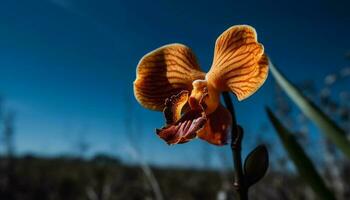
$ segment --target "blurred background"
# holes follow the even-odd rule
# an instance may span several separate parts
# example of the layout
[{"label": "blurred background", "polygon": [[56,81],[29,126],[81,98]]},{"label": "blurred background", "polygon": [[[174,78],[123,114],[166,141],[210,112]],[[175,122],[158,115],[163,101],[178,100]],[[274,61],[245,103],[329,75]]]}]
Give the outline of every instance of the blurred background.
[{"label": "blurred background", "polygon": [[[232,199],[232,160],[229,146],[217,147],[200,140],[194,140],[185,144],[169,146],[155,135],[155,129],[164,126],[163,113],[150,111],[141,107],[134,98],[132,86],[138,61],[146,53],[160,46],[170,43],[182,43],[192,48],[203,70],[208,71],[212,61],[215,39],[231,25],[248,24],[256,28],[259,39],[274,64],[314,102],[346,131],[350,133],[350,2],[345,0],[299,1],[234,1],[224,0],[208,1],[162,0],[148,1],[82,0],[1,0],[0,8],[0,199],[94,199]],[[319,172],[338,199],[350,199],[350,163],[334,145],[321,135],[319,129],[305,117],[295,105],[289,100],[270,75],[263,87],[254,95],[242,102],[234,101],[238,122],[245,130],[243,157],[259,144],[267,145],[270,158],[270,168],[265,178],[251,189],[251,199],[317,199],[314,193],[299,176],[270,123],[265,112],[265,106],[269,106],[276,114],[286,127],[292,130]]]}]

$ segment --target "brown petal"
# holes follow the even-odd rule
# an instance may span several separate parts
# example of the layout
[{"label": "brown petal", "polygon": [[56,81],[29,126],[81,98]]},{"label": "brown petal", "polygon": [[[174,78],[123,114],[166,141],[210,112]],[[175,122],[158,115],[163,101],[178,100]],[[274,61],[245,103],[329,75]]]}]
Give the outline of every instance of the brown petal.
[{"label": "brown petal", "polygon": [[174,124],[167,125],[167,126],[161,129],[157,129],[156,132],[159,137],[166,141],[169,145],[172,144],[176,144],[188,142],[190,140],[196,137],[197,133],[200,129],[202,129],[206,122],[206,118],[203,110],[190,110],[190,111],[184,114],[179,121]]},{"label": "brown petal", "polygon": [[219,90],[222,91],[233,91],[239,100],[243,100],[251,95],[263,84],[267,77],[268,73],[268,62],[267,58],[264,54],[264,48],[257,40],[257,35],[255,30],[253,27],[245,25],[238,25],[230,28],[219,36],[216,42],[213,62],[212,66],[206,77],[209,83]]},{"label": "brown petal", "polygon": [[204,79],[205,73],[201,72],[194,55],[190,49],[184,45],[180,44],[171,44],[159,48],[149,53],[142,58],[138,64],[136,80],[134,82],[134,93],[136,98],[140,103],[140,104],[149,109],[163,111],[165,99],[173,95],[178,94],[181,90],[186,90],[190,91],[192,88],[192,81],[198,79]]},{"label": "brown petal", "polygon": [[212,144],[219,145],[223,145],[227,144],[227,141],[230,129],[232,125],[232,118],[230,112],[220,104],[216,110],[211,114],[207,116],[207,123],[206,123],[204,128],[202,129],[197,133],[198,137]]}]

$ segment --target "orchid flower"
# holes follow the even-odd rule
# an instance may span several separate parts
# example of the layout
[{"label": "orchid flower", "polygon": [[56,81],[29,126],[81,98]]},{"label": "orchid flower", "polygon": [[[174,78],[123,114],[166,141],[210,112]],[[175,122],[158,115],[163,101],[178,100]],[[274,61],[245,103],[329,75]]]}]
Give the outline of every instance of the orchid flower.
[{"label": "orchid flower", "polygon": [[136,80],[134,82],[134,93],[136,98],[141,105],[149,109],[159,111],[163,111],[166,121],[166,125],[162,128],[156,130],[157,135],[169,144],[173,144],[184,143],[196,137],[203,139],[212,144],[219,145],[223,145],[227,143],[228,136],[232,123],[232,119],[229,112],[220,102],[220,92],[232,91],[239,100],[243,100],[256,92],[266,79],[268,74],[268,61],[267,57],[264,53],[264,48],[262,44],[258,43],[256,31],[253,27],[246,25],[237,25],[231,27],[224,32],[217,38],[214,51],[214,56],[211,68],[208,73],[202,72],[198,64],[195,56],[191,49],[184,45],[175,43],[163,46],[145,55],[138,63]]}]

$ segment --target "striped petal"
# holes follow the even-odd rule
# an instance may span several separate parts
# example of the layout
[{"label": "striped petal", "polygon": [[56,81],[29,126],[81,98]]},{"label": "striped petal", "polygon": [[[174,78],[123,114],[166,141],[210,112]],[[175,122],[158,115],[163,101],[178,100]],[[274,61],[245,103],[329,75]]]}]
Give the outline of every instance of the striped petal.
[{"label": "striped petal", "polygon": [[212,144],[217,145],[223,145],[227,144],[227,141],[230,129],[232,125],[232,118],[230,113],[225,107],[220,104],[214,112],[209,115],[207,115],[207,122],[204,127],[203,129],[202,129],[197,133],[198,137]]},{"label": "striped petal", "polygon": [[268,73],[268,60],[264,53],[264,48],[257,40],[257,35],[255,30],[253,27],[245,25],[238,25],[230,28],[220,35],[217,40],[215,46],[214,57],[212,66],[206,77],[208,84],[212,84],[218,91],[231,91],[236,95],[239,100],[243,100],[251,95],[263,84],[267,77]]},{"label": "striped petal", "polygon": [[183,90],[191,91],[192,87],[192,81],[199,79],[204,79],[205,74],[201,72],[195,57],[190,48],[187,47],[181,44],[171,44],[159,48],[149,53],[142,58],[138,64],[136,80],[134,82],[134,93],[136,98],[140,103],[140,104],[149,109],[162,111],[164,107],[164,103],[167,98],[173,95],[177,94]]}]

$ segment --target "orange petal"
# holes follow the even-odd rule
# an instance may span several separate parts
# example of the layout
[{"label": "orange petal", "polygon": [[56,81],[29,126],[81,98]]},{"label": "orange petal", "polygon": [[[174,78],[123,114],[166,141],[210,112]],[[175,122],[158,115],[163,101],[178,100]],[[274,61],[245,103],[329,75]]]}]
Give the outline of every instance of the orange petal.
[{"label": "orange petal", "polygon": [[221,91],[233,91],[239,100],[243,100],[251,95],[263,84],[267,77],[268,73],[268,62],[267,58],[264,54],[264,48],[257,40],[257,35],[255,30],[253,27],[245,25],[237,25],[228,29],[219,36],[215,45],[214,57],[212,66],[206,77],[209,83],[213,85],[217,89]]},{"label": "orange petal", "polygon": [[181,90],[186,90],[190,91],[192,88],[192,81],[204,78],[205,74],[201,72],[194,55],[190,49],[184,45],[180,44],[171,44],[159,48],[149,53],[142,58],[138,64],[136,80],[134,82],[134,93],[136,98],[140,103],[140,104],[149,109],[163,111],[165,99],[173,95],[178,94]]},{"label": "orange petal", "polygon": [[211,114],[207,116],[207,122],[204,127],[203,129],[202,129],[197,133],[198,137],[212,144],[219,145],[223,145],[227,144],[227,141],[229,133],[232,123],[232,118],[230,112],[224,107],[220,104],[216,110]]}]

